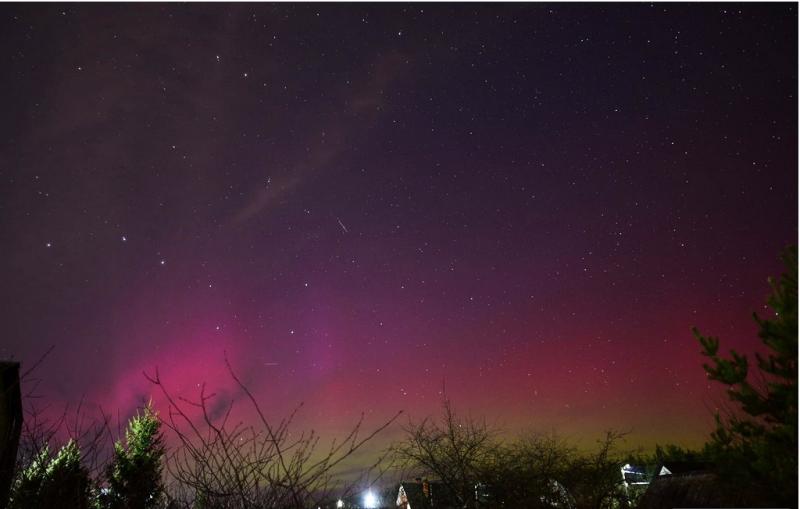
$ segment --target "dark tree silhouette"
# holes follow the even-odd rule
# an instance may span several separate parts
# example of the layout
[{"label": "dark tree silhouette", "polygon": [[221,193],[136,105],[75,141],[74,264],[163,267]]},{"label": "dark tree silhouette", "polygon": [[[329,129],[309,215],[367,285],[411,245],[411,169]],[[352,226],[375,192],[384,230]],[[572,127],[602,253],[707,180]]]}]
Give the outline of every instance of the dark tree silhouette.
[{"label": "dark tree silhouette", "polygon": [[[293,508],[319,507],[326,501],[348,496],[358,481],[348,481],[337,476],[336,469],[341,466],[369,441],[395,421],[400,413],[365,435],[362,428],[363,416],[344,440],[332,442],[328,448],[322,449],[321,438],[313,430],[297,432],[292,429],[295,412],[276,421],[270,419],[247,387],[234,372],[226,358],[225,362],[229,373],[258,417],[256,426],[230,422],[232,401],[219,418],[213,418],[208,406],[215,396],[206,393],[203,385],[197,402],[173,396],[161,380],[157,371],[147,378],[162,392],[169,405],[166,416],[161,418],[162,425],[177,438],[177,444],[171,448],[165,461],[166,470],[176,489],[171,494],[171,507],[196,507],[220,509]],[[383,461],[380,457],[373,467],[363,470],[368,477]],[[200,418],[190,417],[188,408],[200,409]]]},{"label": "dark tree silhouette", "polygon": [[625,496],[622,490],[622,481],[620,469],[621,460],[617,448],[625,433],[609,430],[598,443],[599,447],[592,453],[580,457],[573,461],[570,470],[571,475],[564,481],[577,502],[575,507],[589,509],[604,509],[618,507],[624,500]]},{"label": "dark tree silhouette", "polygon": [[484,481],[487,485],[488,502],[490,506],[500,506],[510,509],[563,508],[574,507],[574,500],[567,490],[565,484],[573,485],[572,463],[579,457],[575,448],[555,434],[528,433],[517,440],[499,447],[491,462],[485,466],[483,473]]},{"label": "dark tree silhouette", "polygon": [[19,368],[19,363],[13,362],[0,362],[0,508],[7,504],[10,489],[13,477],[23,420],[21,398]]},{"label": "dark tree silhouette", "polygon": [[453,410],[450,401],[445,398],[442,404],[442,414],[440,420],[425,419],[418,423],[410,422],[404,429],[407,438],[393,446],[391,450],[399,465],[420,476],[432,477],[440,481],[446,491],[447,498],[457,503],[459,507],[471,508],[476,506],[476,485],[484,480],[486,467],[492,463],[492,455],[496,446],[494,439],[495,432],[483,422],[457,416]]},{"label": "dark tree silhouette", "polygon": [[703,365],[709,378],[727,386],[729,396],[735,407],[726,416],[716,415],[717,425],[705,450],[719,468],[721,481],[729,484],[732,491],[741,491],[740,497],[743,502],[751,500],[761,505],[792,506],[797,502],[797,452],[798,448],[797,379],[798,335],[797,310],[798,268],[797,247],[786,249],[783,258],[787,271],[776,281],[769,279],[772,292],[768,299],[768,304],[774,312],[774,318],[763,319],[754,313],[754,318],[759,327],[758,335],[765,347],[766,354],[755,353],[757,371],[751,369],[748,357],[732,350],[728,359],[719,354],[719,338],[701,335],[696,328],[692,330],[702,346],[702,353],[712,361]]}]

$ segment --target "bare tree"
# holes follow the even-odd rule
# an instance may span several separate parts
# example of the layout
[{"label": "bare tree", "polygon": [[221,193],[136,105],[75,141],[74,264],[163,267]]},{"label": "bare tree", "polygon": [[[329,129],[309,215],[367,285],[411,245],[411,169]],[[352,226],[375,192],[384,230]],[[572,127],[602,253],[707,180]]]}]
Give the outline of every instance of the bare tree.
[{"label": "bare tree", "polygon": [[529,433],[499,448],[492,461],[484,470],[484,477],[489,489],[486,505],[512,508],[562,507],[566,508],[574,506],[574,500],[563,485],[571,478],[572,465],[578,456],[576,450],[555,434]]},{"label": "bare tree", "polygon": [[624,493],[622,489],[622,479],[620,470],[621,456],[618,450],[619,443],[627,433],[610,430],[598,441],[599,447],[595,452],[575,458],[571,465],[572,474],[566,484],[571,493],[575,496],[577,506],[581,509],[605,509],[615,507],[624,499]]},{"label": "bare tree", "polygon": [[391,451],[401,466],[420,476],[430,476],[441,482],[447,497],[460,507],[469,508],[476,507],[476,486],[483,480],[485,470],[492,462],[492,456],[497,447],[495,440],[496,432],[488,427],[485,422],[457,416],[454,411],[449,400],[445,397],[442,403],[442,414],[439,420],[427,418],[418,423],[410,422],[404,429],[406,436],[404,440],[393,445]]},{"label": "bare tree", "polygon": [[[213,418],[208,408],[215,396],[207,393],[203,384],[197,402],[173,396],[161,379],[157,370],[153,376],[145,375],[163,394],[169,405],[167,413],[161,416],[164,426],[176,436],[178,444],[168,454],[166,469],[172,480],[171,485],[181,494],[172,493],[174,507],[186,506],[227,509],[241,509],[261,507],[280,508],[295,508],[316,507],[321,500],[331,500],[334,489],[341,495],[349,491],[343,479],[337,477],[335,469],[340,466],[366,443],[396,420],[399,413],[367,434],[362,432],[363,416],[343,441],[334,441],[325,449],[321,449],[321,438],[313,431],[292,434],[292,425],[299,407],[289,415],[275,422],[269,419],[252,393],[237,376],[226,358],[228,372],[258,416],[258,426],[231,423],[232,401],[220,418]],[[192,419],[188,409],[199,410],[200,419]]]}]

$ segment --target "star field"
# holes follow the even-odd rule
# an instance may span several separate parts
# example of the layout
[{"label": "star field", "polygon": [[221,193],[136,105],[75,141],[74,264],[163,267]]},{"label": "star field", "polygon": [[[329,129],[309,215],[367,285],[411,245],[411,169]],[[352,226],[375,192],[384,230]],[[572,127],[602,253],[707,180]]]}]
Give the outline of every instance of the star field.
[{"label": "star field", "polygon": [[606,4],[276,4],[6,5],[0,7],[3,115],[0,140],[0,240],[3,271],[1,354],[30,364],[52,345],[56,348],[38,373],[45,399],[57,405],[81,400],[128,414],[153,392],[141,371],[156,368],[178,393],[192,396],[203,382],[227,399],[239,397],[224,370],[224,352],[253,391],[277,413],[305,401],[303,419],[325,432],[342,430],[363,411],[376,423],[400,409],[417,418],[436,411],[443,384],[458,407],[514,429],[553,429],[588,438],[610,427],[630,430],[633,443],[675,442],[694,445],[706,438],[721,393],[706,380],[691,326],[721,336],[723,344],[749,352],[758,344],[750,313],[763,310],[767,276],[780,273],[779,252],[797,239],[797,7],[793,4],[667,4]]}]

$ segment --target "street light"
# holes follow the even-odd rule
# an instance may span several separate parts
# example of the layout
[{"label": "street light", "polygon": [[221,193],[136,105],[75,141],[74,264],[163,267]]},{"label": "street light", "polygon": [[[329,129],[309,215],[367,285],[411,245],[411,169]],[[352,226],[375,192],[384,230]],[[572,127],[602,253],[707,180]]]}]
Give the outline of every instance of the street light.
[{"label": "street light", "polygon": [[342,509],[344,506],[344,502],[342,499],[338,499],[336,503],[336,505],[337,509]]},{"label": "street light", "polygon": [[369,491],[364,494],[363,501],[364,507],[367,509],[376,509],[378,506],[378,502],[377,498],[373,492]]}]

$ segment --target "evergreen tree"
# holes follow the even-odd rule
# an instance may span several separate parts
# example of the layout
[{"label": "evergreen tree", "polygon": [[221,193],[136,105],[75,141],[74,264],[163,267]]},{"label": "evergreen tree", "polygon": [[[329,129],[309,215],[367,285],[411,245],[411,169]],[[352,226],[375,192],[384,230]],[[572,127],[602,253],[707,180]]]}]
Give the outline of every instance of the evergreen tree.
[{"label": "evergreen tree", "polygon": [[114,459],[107,471],[108,491],[102,496],[102,505],[112,509],[146,509],[156,507],[160,504],[164,493],[162,478],[162,461],[165,451],[162,435],[160,431],[161,423],[151,404],[147,404],[142,414],[138,414],[130,420],[126,431],[125,446],[119,441],[115,444]]},{"label": "evergreen tree", "polygon": [[[749,487],[751,492],[757,492],[758,503],[789,507],[797,502],[797,452],[798,448],[797,379],[798,335],[797,309],[798,271],[797,248],[787,249],[783,257],[787,270],[777,282],[770,279],[772,292],[767,302],[774,312],[774,318],[763,319],[754,313],[754,318],[759,327],[759,336],[766,349],[766,355],[755,353],[757,371],[751,370],[747,356],[732,350],[728,359],[719,356],[719,338],[702,336],[696,329],[692,330],[702,346],[703,354],[712,361],[704,366],[709,378],[728,385],[728,393],[737,408],[728,416],[716,416],[717,426],[705,451],[718,466],[721,479],[732,487]],[[744,493],[742,501],[752,501],[752,495]]]},{"label": "evergreen tree", "polygon": [[706,460],[702,452],[684,448],[674,444],[667,444],[664,446],[657,444],[655,450],[653,458],[656,464],[659,464],[667,462],[691,462],[695,463],[702,462]]},{"label": "evergreen tree", "polygon": [[48,467],[41,491],[41,507],[51,507],[83,509],[89,507],[90,492],[91,484],[88,471],[81,463],[81,452],[75,440],[70,440],[51,461]]},{"label": "evergreen tree", "polygon": [[22,509],[36,501],[50,461],[50,454],[49,447],[45,446],[33,460],[30,465],[21,470],[12,487],[8,509]]},{"label": "evergreen tree", "polygon": [[81,463],[81,452],[75,440],[71,440],[63,446],[55,457],[51,457],[48,448],[43,449],[30,465],[22,471],[13,489],[9,509],[30,508],[34,507],[44,509],[86,509],[90,508],[91,484],[88,471]]}]

